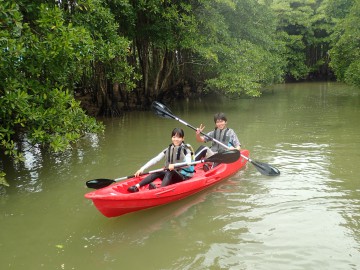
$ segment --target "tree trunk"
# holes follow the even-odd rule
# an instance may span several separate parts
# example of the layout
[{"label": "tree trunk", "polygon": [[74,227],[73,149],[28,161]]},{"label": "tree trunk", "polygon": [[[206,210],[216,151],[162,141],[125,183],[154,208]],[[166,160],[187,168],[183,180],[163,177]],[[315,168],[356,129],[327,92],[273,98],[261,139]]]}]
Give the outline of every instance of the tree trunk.
[{"label": "tree trunk", "polygon": [[100,108],[97,116],[113,117],[117,117],[121,115],[121,111],[119,108],[118,103],[120,95],[119,93],[119,89],[117,84],[113,85],[106,77],[106,71],[104,66],[102,63],[96,62],[94,68],[95,72],[94,73],[94,77],[96,92],[97,102]]}]

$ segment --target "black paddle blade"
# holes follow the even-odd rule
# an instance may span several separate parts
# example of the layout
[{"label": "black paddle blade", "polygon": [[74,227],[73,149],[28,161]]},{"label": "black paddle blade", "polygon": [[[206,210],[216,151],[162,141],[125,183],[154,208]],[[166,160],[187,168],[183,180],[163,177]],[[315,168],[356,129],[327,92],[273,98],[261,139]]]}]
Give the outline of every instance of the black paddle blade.
[{"label": "black paddle blade", "polygon": [[151,106],[151,107],[155,114],[161,117],[174,119],[176,118],[170,110],[169,108],[168,108],[163,104],[159,102],[155,101],[154,101]]},{"label": "black paddle blade", "polygon": [[238,160],[240,156],[240,152],[238,150],[234,149],[235,150],[229,150],[224,152],[218,153],[215,154],[204,160],[207,162],[224,163],[232,163]]},{"label": "black paddle blade", "polygon": [[117,182],[111,179],[94,179],[86,182],[87,187],[90,188],[99,189],[110,185],[115,182]]},{"label": "black paddle blade", "polygon": [[276,168],[275,168],[268,164],[262,162],[256,161],[252,161],[251,159],[251,162],[261,174],[269,176],[276,176],[280,175],[280,171]]}]

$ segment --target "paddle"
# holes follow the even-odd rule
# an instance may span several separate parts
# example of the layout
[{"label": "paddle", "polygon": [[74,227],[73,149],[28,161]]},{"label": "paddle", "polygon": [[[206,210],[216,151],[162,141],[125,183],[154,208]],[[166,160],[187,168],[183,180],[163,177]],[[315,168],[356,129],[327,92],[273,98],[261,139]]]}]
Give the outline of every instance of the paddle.
[{"label": "paddle", "polygon": [[[193,126],[187,123],[173,114],[170,109],[160,102],[154,101],[152,104],[152,108],[155,113],[156,114],[161,117],[167,118],[174,119],[187,126],[196,131],[198,129]],[[251,160],[251,159],[245,156],[240,153],[240,155],[248,161],[251,162],[260,173],[266,175],[271,176],[275,176],[280,175],[280,171],[276,168],[266,163]],[[213,138],[202,132],[200,133],[205,136],[210,140],[215,142],[227,149],[231,149],[230,148],[221,142]]]},{"label": "paddle", "polygon": [[[232,150],[221,153],[218,153],[206,159],[189,163],[189,164],[185,162],[175,164],[175,168],[179,168],[181,167],[194,165],[200,163],[208,162],[223,163],[232,163],[236,161],[240,156],[240,155],[239,151],[235,150]],[[110,185],[113,183],[123,180],[135,177],[135,175],[131,175],[111,180],[113,179],[95,179],[87,181],[86,184],[88,188],[92,188],[97,189],[105,187]],[[161,168],[163,169],[159,169],[143,173],[142,175],[158,172],[165,170],[167,169],[165,168]]]}]

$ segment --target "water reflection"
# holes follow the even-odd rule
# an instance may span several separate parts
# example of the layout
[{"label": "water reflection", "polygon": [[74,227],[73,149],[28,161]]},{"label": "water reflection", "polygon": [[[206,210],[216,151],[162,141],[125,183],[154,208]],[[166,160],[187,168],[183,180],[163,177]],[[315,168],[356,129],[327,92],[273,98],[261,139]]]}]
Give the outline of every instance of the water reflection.
[{"label": "water reflection", "polygon": [[[1,191],[4,195],[8,192],[31,193],[36,193],[44,191],[44,179],[48,185],[47,179],[52,178],[52,181],[60,180],[66,175],[71,176],[71,172],[69,169],[75,164],[80,164],[87,163],[90,154],[99,150],[100,135],[94,134],[89,134],[75,145],[74,144],[72,149],[69,149],[62,153],[50,153],[47,149],[43,148],[38,145],[31,145],[25,140],[21,145],[21,147],[24,151],[24,162],[15,162],[11,159],[5,156],[1,160],[3,164],[10,187],[6,188],[0,187]],[[88,147],[90,142],[91,148]]]}]

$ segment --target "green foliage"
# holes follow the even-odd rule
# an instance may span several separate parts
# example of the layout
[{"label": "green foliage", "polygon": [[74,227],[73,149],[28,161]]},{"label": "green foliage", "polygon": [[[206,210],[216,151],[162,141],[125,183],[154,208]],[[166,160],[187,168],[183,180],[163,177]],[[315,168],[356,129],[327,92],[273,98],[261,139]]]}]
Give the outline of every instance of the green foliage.
[{"label": "green foliage", "polygon": [[[69,20],[75,25],[86,28],[91,37],[91,39],[94,44],[94,50],[91,50],[92,54],[92,59],[96,69],[100,66],[108,72],[104,76],[113,82],[122,83],[128,91],[134,89],[139,78],[135,71],[135,67],[130,65],[127,61],[127,59],[129,52],[130,42],[126,37],[119,35],[119,22],[116,21],[116,15],[111,8],[106,3],[106,1],[96,0],[90,0],[86,2],[86,9],[78,9],[70,16]],[[119,8],[118,5],[123,8],[127,1],[115,1],[115,8]],[[103,74],[97,74],[100,78]],[[87,69],[89,69],[89,65],[87,65]]]},{"label": "green foliage", "polygon": [[310,69],[306,64],[306,45],[307,39],[311,38],[313,34],[313,31],[311,23],[311,19],[314,12],[313,7],[316,1],[310,0],[304,0],[300,1],[296,0],[274,0],[271,6],[274,11],[278,16],[277,33],[278,39],[282,41],[286,48],[284,59],[286,59],[287,65],[286,71],[287,75],[298,80],[304,78],[308,75]]},{"label": "green foliage", "polygon": [[[286,32],[282,32],[282,39],[286,44],[286,52],[284,56],[287,61],[287,71],[291,76],[297,80],[304,78],[309,74],[309,68],[306,64],[306,56],[305,51],[306,47],[303,41],[303,35],[290,35]],[[280,37],[280,32],[279,35]]]},{"label": "green foliage", "polygon": [[0,171],[0,185],[9,186],[8,182],[6,181],[5,176],[6,174],[5,173]]},{"label": "green foliage", "polygon": [[78,139],[86,132],[100,132],[103,128],[102,124],[96,122],[94,118],[89,118],[74,99],[72,92],[75,84],[81,77],[83,68],[90,64],[94,45],[88,32],[82,27],[75,27],[71,24],[66,24],[59,8],[44,5],[40,5],[36,13],[31,15],[36,18],[31,24],[25,23],[18,6],[12,2],[0,0],[0,9],[1,19],[4,23],[0,30],[0,144],[5,154],[11,156],[17,161],[22,161],[22,154],[17,145],[24,139],[34,145],[38,144],[48,146],[55,151],[65,150],[70,144]]},{"label": "green foliage", "polygon": [[337,79],[353,85],[360,86],[360,32],[359,28],[360,20],[360,2],[355,1],[348,14],[338,23],[333,35],[334,45],[330,52],[331,60],[331,65],[337,77]]},{"label": "green foliage", "polygon": [[197,53],[208,63],[206,68],[201,71],[207,75],[206,82],[208,88],[223,92],[230,95],[259,97],[261,93],[260,91],[263,86],[281,81],[283,73],[284,61],[281,60],[281,54],[284,49],[283,45],[279,42],[275,40],[275,20],[274,15],[267,5],[248,0],[249,1],[223,1],[209,2],[200,9],[195,11],[197,15],[197,21],[202,22],[199,25],[199,32],[205,34],[198,39]]},{"label": "green foliage", "polygon": [[345,18],[352,6],[356,0],[323,0],[324,5],[326,9],[326,12],[327,18],[337,20]]},{"label": "green foliage", "polygon": [[[346,83],[358,86],[360,86],[360,60],[358,56],[356,60],[351,63],[346,71],[344,78]],[[358,47],[357,50],[359,50]]]},{"label": "green foliage", "polygon": [[219,66],[225,70],[220,71],[218,77],[207,80],[208,85],[224,92],[227,94],[242,96],[242,95],[254,97],[260,96],[262,87],[273,82],[279,82],[281,79],[281,60],[259,46],[255,45],[247,41],[245,41],[240,43],[237,48],[233,47],[224,49],[221,58],[226,58]]},{"label": "green foliage", "polygon": [[[33,34],[30,37],[36,47],[32,46],[27,50],[27,54],[24,58],[24,64],[30,68],[32,72],[53,82],[57,82],[65,88],[73,89],[73,84],[80,80],[83,69],[89,65],[93,57],[92,53],[95,45],[88,31],[83,27],[65,23],[62,11],[58,8],[50,8],[45,5],[41,5],[39,9],[39,19],[36,20],[36,26],[31,30]],[[36,34],[33,32],[35,27]]]}]

